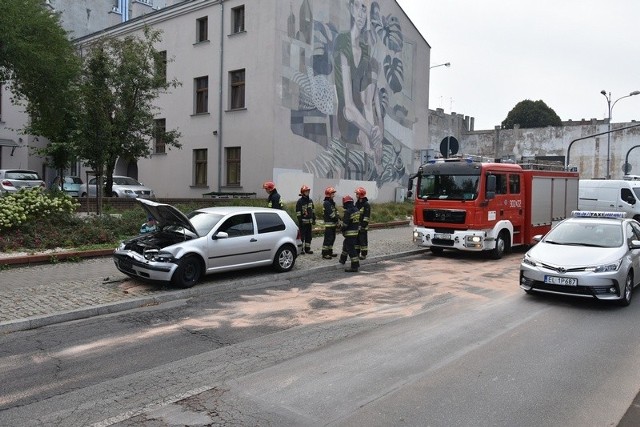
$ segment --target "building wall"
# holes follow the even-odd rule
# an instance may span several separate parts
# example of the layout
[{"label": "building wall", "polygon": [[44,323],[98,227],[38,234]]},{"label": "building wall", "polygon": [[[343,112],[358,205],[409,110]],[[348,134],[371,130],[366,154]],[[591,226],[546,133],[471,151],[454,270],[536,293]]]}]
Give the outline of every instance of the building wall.
[{"label": "building wall", "polygon": [[[159,197],[197,197],[206,192],[254,192],[263,195],[262,182],[274,179],[284,200],[296,200],[302,183],[312,187],[312,198],[321,199],[326,185],[337,187],[340,194],[352,194],[356,186],[366,186],[372,200],[392,200],[397,187],[404,186],[410,171],[414,168],[415,152],[426,145],[428,80],[421,70],[428,70],[430,48],[394,1],[367,2],[367,39],[363,39],[373,60],[364,62],[354,79],[362,81],[360,110],[362,115],[379,113],[377,122],[370,116],[369,127],[377,126],[384,137],[375,142],[361,131],[353,140],[344,139],[339,130],[338,97],[334,69],[334,38],[351,29],[349,2],[344,0],[303,0],[283,2],[277,0],[208,2],[200,0],[145,16],[144,23],[164,31],[163,41],[155,48],[167,51],[170,60],[166,74],[182,82],[182,86],[158,99],[158,117],[166,117],[168,129],[179,129],[183,148],[137,161],[138,178],[154,188]],[[246,109],[229,110],[229,70],[244,69],[246,74]],[[227,186],[224,154],[227,147],[241,147],[241,186]],[[193,115],[193,78],[209,76],[209,114]],[[193,149],[208,149],[207,187],[193,187]],[[233,8],[245,5],[245,32],[231,35],[231,12]],[[117,36],[142,32],[142,22],[131,22],[106,31]],[[209,41],[195,44],[196,20],[207,16]],[[125,173],[131,165],[118,164],[117,173]],[[384,35],[383,23],[394,31]],[[90,36],[79,41],[83,43],[92,41]]]},{"label": "building wall", "polygon": [[[571,167],[576,167],[582,179],[606,177],[607,149],[607,137],[608,125],[607,120],[597,120],[565,121],[562,126],[528,129],[521,129],[517,126],[511,130],[496,128],[492,130],[470,130],[468,117],[453,113],[449,116],[440,109],[430,112],[431,149],[438,154],[440,141],[449,135],[454,136],[460,143],[459,154],[470,154],[502,159],[522,160],[546,158],[556,158]],[[640,174],[640,147],[636,147],[640,142],[640,122],[612,123],[611,128],[614,132],[610,133],[610,174],[612,179],[622,179],[625,162],[628,158],[628,174]]]}]

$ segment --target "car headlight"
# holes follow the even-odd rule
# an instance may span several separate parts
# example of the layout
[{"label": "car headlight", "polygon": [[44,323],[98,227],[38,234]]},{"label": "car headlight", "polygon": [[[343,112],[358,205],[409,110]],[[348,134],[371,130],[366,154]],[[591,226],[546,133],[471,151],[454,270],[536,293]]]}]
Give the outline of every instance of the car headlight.
[{"label": "car headlight", "polygon": [[129,189],[125,189],[124,191],[123,189],[123,193],[128,194],[132,194],[135,192]]},{"label": "car headlight", "polygon": [[538,262],[527,254],[525,254],[525,256],[523,258],[522,263],[533,267],[537,267],[538,266]]},{"label": "car headlight", "polygon": [[143,254],[144,258],[150,261],[161,262],[170,262],[174,259],[173,255],[169,252],[165,252],[154,249],[145,250]]},{"label": "car headlight", "polygon": [[618,271],[622,263],[622,259],[619,260],[613,263],[605,264],[592,267],[588,268],[587,271],[592,271],[596,273],[607,272],[613,272]]}]

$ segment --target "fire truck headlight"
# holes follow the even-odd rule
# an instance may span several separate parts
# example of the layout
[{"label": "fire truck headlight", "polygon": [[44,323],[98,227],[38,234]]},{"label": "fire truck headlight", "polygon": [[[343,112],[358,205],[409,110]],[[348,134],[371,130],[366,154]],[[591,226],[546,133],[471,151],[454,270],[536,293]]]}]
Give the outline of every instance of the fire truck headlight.
[{"label": "fire truck headlight", "polygon": [[422,241],[424,234],[421,232],[417,231],[413,231],[413,241],[416,242]]},{"label": "fire truck headlight", "polygon": [[482,242],[482,238],[479,236],[475,236],[476,235],[472,236],[468,236],[467,238],[469,242],[474,243],[480,243]]},{"label": "fire truck headlight", "polygon": [[483,244],[483,240],[481,236],[473,235],[469,236],[465,236],[465,246],[469,248],[474,248],[481,249]]}]

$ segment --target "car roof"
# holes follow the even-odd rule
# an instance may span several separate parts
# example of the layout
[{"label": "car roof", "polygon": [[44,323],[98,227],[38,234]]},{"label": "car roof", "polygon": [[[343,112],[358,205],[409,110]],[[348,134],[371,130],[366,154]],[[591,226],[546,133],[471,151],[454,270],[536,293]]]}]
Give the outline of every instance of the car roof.
[{"label": "car roof", "polygon": [[276,212],[274,213],[285,212],[280,210],[265,207],[245,206],[215,206],[197,209],[195,210],[199,212],[217,214],[224,215],[240,213],[254,212]]}]

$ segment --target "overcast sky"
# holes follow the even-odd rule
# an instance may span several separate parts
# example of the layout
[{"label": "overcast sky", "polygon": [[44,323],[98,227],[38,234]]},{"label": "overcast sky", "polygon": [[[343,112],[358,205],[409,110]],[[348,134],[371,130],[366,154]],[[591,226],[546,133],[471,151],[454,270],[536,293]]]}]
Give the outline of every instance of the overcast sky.
[{"label": "overcast sky", "polygon": [[[640,88],[640,0],[485,0],[481,1],[459,0],[397,0],[431,47],[431,66],[450,61],[451,67],[431,68],[429,109],[443,108],[446,113],[454,112],[475,118],[475,130],[492,129],[501,123],[516,104],[525,99],[542,100],[557,113],[563,121],[608,117],[607,100],[600,93],[603,89],[610,93],[614,101]],[[640,95],[618,101],[612,111],[612,123],[640,120]]]}]

